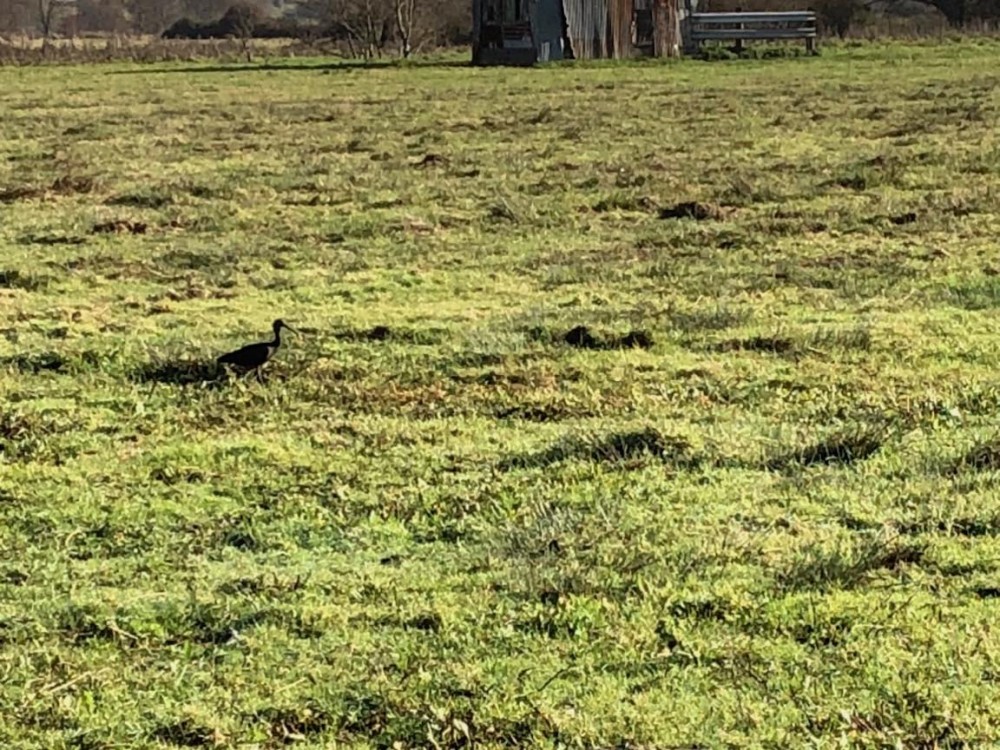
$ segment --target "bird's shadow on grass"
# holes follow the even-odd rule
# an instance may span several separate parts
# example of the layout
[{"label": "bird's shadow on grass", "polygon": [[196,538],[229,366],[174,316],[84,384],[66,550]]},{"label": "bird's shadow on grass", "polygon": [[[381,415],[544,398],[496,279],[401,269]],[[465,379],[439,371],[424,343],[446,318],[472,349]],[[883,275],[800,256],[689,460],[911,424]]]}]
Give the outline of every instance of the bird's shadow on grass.
[{"label": "bird's shadow on grass", "polygon": [[220,388],[225,386],[228,380],[225,369],[213,361],[182,360],[156,361],[146,363],[131,372],[130,379],[139,383],[189,386],[194,385],[206,388]]}]

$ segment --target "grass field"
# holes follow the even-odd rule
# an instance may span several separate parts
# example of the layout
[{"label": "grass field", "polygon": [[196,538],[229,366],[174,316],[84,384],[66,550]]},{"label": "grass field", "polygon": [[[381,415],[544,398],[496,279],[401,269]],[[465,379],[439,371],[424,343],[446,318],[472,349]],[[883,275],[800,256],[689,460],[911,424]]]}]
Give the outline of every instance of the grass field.
[{"label": "grass field", "polygon": [[[1000,291],[1000,41],[829,48],[818,58],[475,70],[449,64],[365,69],[314,59],[270,67],[98,66],[0,70],[0,743],[4,748],[249,747],[952,748],[1000,743],[1000,338],[996,333]],[[301,329],[271,363],[267,381],[212,378],[214,356],[267,335],[276,316]]]}]

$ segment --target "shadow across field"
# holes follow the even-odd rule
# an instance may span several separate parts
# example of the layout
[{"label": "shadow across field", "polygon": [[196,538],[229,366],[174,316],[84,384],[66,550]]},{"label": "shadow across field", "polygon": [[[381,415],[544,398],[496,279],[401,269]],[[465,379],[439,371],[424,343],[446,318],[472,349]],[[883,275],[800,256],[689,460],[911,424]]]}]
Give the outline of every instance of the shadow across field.
[{"label": "shadow across field", "polygon": [[403,72],[412,68],[447,69],[461,69],[473,67],[469,61],[410,60],[404,64],[394,61],[341,61],[330,63],[262,63],[258,64],[236,63],[229,65],[219,64],[196,67],[180,66],[107,71],[106,75],[174,74],[184,76],[197,74],[263,72],[325,72],[363,70],[397,70]]}]

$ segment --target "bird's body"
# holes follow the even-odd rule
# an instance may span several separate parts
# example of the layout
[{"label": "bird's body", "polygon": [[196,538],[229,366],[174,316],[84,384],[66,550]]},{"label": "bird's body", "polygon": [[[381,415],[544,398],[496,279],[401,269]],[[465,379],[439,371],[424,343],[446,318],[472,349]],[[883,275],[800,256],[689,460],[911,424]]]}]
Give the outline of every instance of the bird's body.
[{"label": "bird's body", "polygon": [[273,341],[250,344],[228,353],[222,355],[216,360],[219,365],[229,365],[247,372],[254,371],[259,379],[261,378],[260,368],[270,360],[281,345],[281,329],[285,328],[293,332],[295,331],[282,320],[278,319],[273,322],[274,337]]}]

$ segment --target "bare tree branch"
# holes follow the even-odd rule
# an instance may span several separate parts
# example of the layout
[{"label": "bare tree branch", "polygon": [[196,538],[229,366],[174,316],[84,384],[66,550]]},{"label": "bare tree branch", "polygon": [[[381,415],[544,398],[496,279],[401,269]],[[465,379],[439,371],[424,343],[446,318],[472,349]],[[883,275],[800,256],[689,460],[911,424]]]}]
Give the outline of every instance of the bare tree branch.
[{"label": "bare tree branch", "polygon": [[37,0],[36,9],[38,25],[43,37],[43,47],[47,47],[52,34],[57,24],[63,20],[69,15],[73,8],[73,0]]}]

